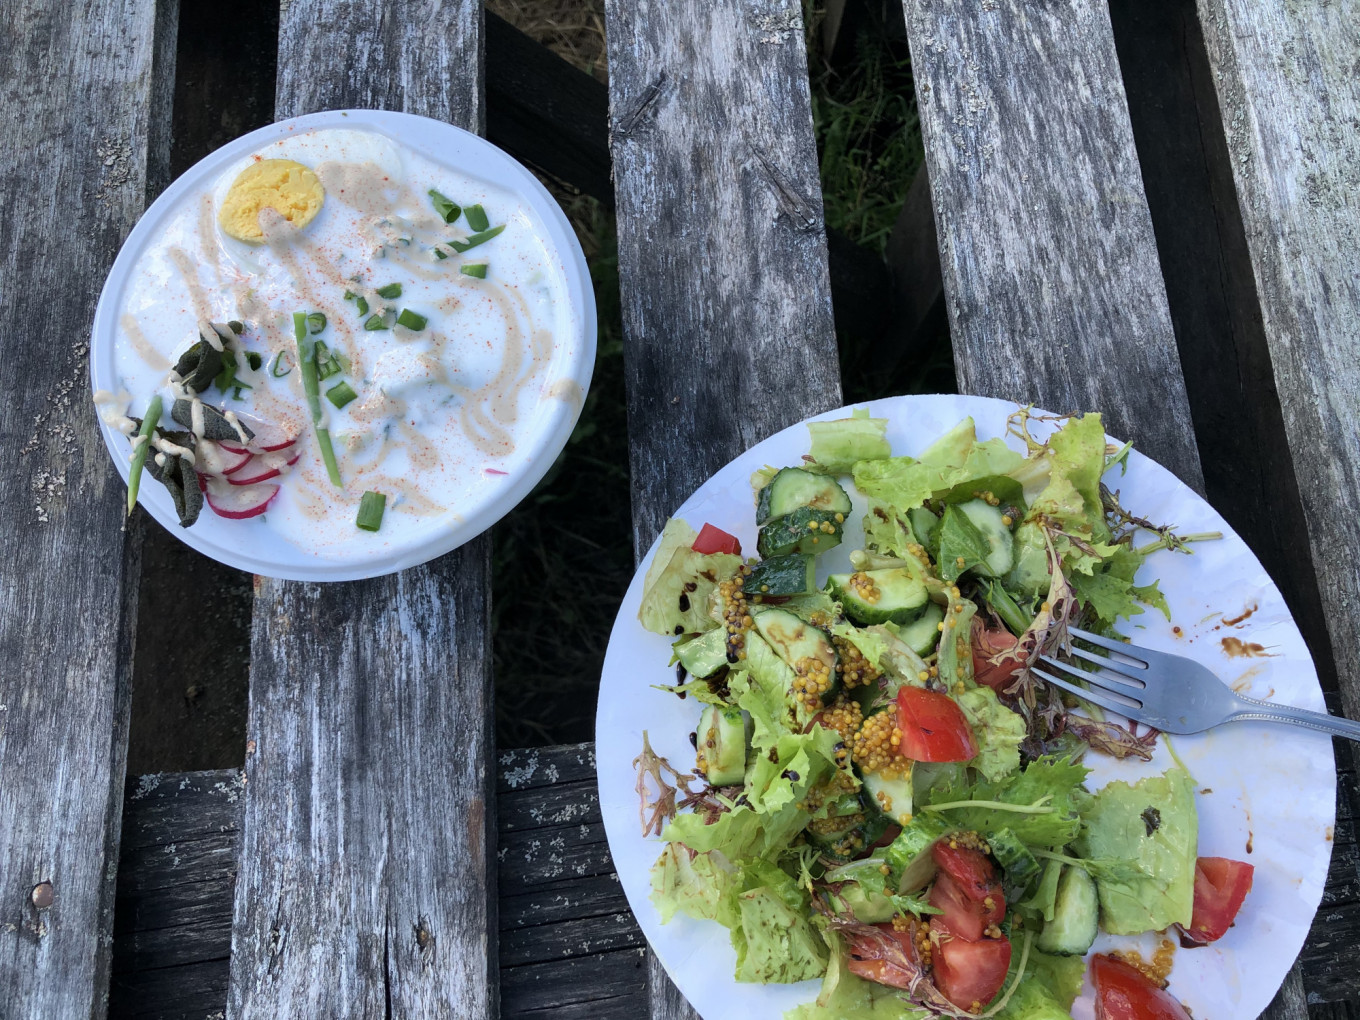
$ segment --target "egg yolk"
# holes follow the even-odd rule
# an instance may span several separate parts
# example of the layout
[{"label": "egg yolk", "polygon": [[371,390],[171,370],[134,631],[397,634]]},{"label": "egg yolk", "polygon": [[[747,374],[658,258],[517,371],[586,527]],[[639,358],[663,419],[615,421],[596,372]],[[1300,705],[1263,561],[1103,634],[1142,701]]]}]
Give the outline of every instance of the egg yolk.
[{"label": "egg yolk", "polygon": [[226,234],[249,243],[261,243],[264,239],[264,232],[259,221],[261,210],[272,209],[295,229],[304,228],[319,212],[325,197],[324,188],[314,172],[303,164],[288,159],[266,159],[252,164],[240,173],[231,185],[219,211],[218,222]]}]

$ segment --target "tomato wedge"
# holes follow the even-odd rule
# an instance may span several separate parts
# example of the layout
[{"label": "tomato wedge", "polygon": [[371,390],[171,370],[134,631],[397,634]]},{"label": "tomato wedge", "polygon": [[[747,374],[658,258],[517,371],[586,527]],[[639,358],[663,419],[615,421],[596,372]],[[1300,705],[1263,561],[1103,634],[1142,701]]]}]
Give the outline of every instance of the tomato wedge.
[{"label": "tomato wedge", "polygon": [[891,923],[873,925],[886,936],[880,939],[870,936],[850,935],[847,956],[847,968],[858,977],[895,988],[910,989],[922,974],[913,938],[914,926],[906,932],[897,932]]},{"label": "tomato wedge", "polygon": [[1198,943],[1209,943],[1221,938],[1232,924],[1252,886],[1254,871],[1254,865],[1230,859],[1214,857],[1199,857],[1196,864],[1192,916],[1191,923],[1185,934]]},{"label": "tomato wedge", "polygon": [[909,759],[927,762],[955,762],[972,760],[977,754],[977,746],[970,726],[958,705],[947,695],[908,685],[898,690],[898,727],[901,732],[901,751]]},{"label": "tomato wedge", "polygon": [[935,984],[947,1000],[962,1009],[972,1011],[985,1007],[1002,989],[1010,963],[1012,948],[1007,939],[988,939],[972,942],[957,938],[945,938],[934,948],[933,963]]},{"label": "tomato wedge", "polygon": [[702,554],[722,553],[739,555],[741,551],[740,542],[736,537],[705,522],[691,547],[693,551]]},{"label": "tomato wedge", "polygon": [[1096,992],[1097,1020],[1192,1020],[1180,1002],[1133,967],[1118,958],[1098,954],[1091,961],[1091,973]]},{"label": "tomato wedge", "polygon": [[931,917],[931,925],[934,929],[966,941],[977,941],[983,938],[983,933],[986,926],[980,904],[969,897],[962,887],[945,872],[941,872],[937,876],[928,900],[929,904],[944,913]]},{"label": "tomato wedge", "polygon": [[992,861],[979,850],[963,847],[950,846],[947,838],[939,841],[932,847],[932,857],[941,870],[954,880],[970,899],[980,903],[990,897],[995,898],[1001,896],[1002,890]]}]

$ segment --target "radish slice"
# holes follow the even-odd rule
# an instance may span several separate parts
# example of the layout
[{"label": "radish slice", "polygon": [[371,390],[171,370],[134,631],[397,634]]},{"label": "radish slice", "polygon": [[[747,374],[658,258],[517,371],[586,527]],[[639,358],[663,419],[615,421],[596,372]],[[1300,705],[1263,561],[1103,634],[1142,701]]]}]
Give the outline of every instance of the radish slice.
[{"label": "radish slice", "polygon": [[260,454],[251,457],[249,466],[236,473],[230,473],[227,479],[232,485],[241,486],[254,485],[280,475],[284,469],[296,463],[301,458],[301,450],[288,453],[279,452]]},{"label": "radish slice", "polygon": [[251,486],[235,486],[220,478],[200,476],[200,481],[203,486],[207,503],[219,516],[230,519],[246,519],[255,517],[264,513],[280,489],[276,483]]},{"label": "radish slice", "polygon": [[270,445],[260,445],[258,439],[251,445],[258,445],[263,452],[270,453],[280,451],[288,448],[292,446],[296,443],[298,437],[293,437],[271,443]]},{"label": "radish slice", "polygon": [[207,440],[200,440],[195,449],[196,462],[202,473],[209,475],[229,475],[243,467],[252,455],[244,449],[231,449],[224,445]]}]

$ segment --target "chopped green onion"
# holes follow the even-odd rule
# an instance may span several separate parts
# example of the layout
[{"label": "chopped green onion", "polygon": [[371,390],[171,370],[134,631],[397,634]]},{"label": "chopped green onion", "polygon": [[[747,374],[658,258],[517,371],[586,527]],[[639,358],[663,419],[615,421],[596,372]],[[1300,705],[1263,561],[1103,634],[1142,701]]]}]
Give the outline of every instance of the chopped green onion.
[{"label": "chopped green onion", "polygon": [[227,323],[229,329],[238,336],[242,335],[245,328],[244,323],[238,320],[232,320]]},{"label": "chopped green onion", "polygon": [[489,220],[483,208],[480,204],[475,204],[464,209],[464,213],[472,230],[478,232],[486,230],[489,225]]},{"label": "chopped green onion", "polygon": [[327,319],[323,312],[314,312],[307,315],[307,324],[309,331],[312,335],[320,334],[326,327],[327,323]]},{"label": "chopped green onion", "polygon": [[392,299],[402,297],[402,285],[399,283],[392,283],[379,288],[376,291],[377,295],[385,299]]},{"label": "chopped green onion", "polygon": [[375,313],[364,322],[364,329],[368,331],[377,331],[390,329],[391,325],[387,316],[383,314]]},{"label": "chopped green onion", "polygon": [[346,289],[344,296],[344,300],[355,300],[357,307],[358,313],[361,317],[365,315],[369,312],[369,307],[368,303],[364,297]]},{"label": "chopped green onion", "polygon": [[238,381],[233,390],[233,399],[238,400],[243,399],[242,388],[252,388],[247,384]]},{"label": "chopped green onion", "polygon": [[309,341],[305,313],[295,312],[293,316],[298,363],[302,373],[303,385],[319,444],[330,481],[338,487],[343,486],[328,429],[322,426],[322,409],[320,404],[319,389],[315,363],[306,345]]},{"label": "chopped green onion", "polygon": [[334,355],[323,341],[315,341],[313,349],[313,356],[320,380],[326,380],[342,371],[335,354]]},{"label": "chopped green onion", "polygon": [[215,384],[224,395],[234,390],[236,395],[236,399],[240,399],[239,393],[242,388],[253,388],[250,384],[237,379],[236,373],[239,366],[235,353],[229,349],[224,349],[221,353],[221,368],[214,380]]},{"label": "chopped green onion", "polygon": [[403,309],[397,317],[396,323],[412,331],[422,331],[428,323],[426,318],[408,309]]},{"label": "chopped green onion", "polygon": [[485,280],[488,268],[488,263],[476,263],[474,264],[463,264],[460,268],[461,274]]},{"label": "chopped green onion", "polygon": [[385,494],[372,491],[365,491],[362,497],[356,520],[356,526],[360,529],[375,532],[380,528],[385,509]]},{"label": "chopped green onion", "polygon": [[326,396],[338,410],[342,408],[357,398],[357,394],[347,382],[343,381],[326,391]]},{"label": "chopped green onion", "polygon": [[328,360],[317,365],[318,376],[319,380],[324,381],[342,372],[342,369],[335,357]]},{"label": "chopped green onion", "polygon": [[428,194],[436,212],[447,225],[456,221],[462,213],[460,207],[435,189],[429,189]]},{"label": "chopped green onion", "polygon": [[257,352],[246,352],[245,357],[251,370],[259,371],[263,363],[262,356]]},{"label": "chopped green onion", "polygon": [[463,253],[495,237],[505,229],[505,225],[504,224],[475,233],[463,240],[451,240],[447,242],[457,253]]},{"label": "chopped green onion", "polygon": [[332,359],[334,363],[338,364],[342,372],[351,373],[352,364],[350,360],[342,354],[336,353]]},{"label": "chopped green onion", "polygon": [[[294,367],[292,357],[288,351],[280,351],[275,357],[271,365],[271,373],[274,378],[282,378],[290,374]],[[288,360],[285,366],[285,359]]]},{"label": "chopped green onion", "polygon": [[139,491],[140,478],[151,443],[152,437],[161,417],[163,402],[160,394],[155,394],[150,401],[138,435],[145,438],[136,447],[133,452],[129,474],[127,504],[127,512],[130,516],[135,507]]}]

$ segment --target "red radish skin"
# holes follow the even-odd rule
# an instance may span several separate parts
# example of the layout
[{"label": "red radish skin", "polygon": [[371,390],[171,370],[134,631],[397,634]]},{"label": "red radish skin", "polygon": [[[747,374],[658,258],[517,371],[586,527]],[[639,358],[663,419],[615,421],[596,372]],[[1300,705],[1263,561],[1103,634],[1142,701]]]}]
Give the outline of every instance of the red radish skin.
[{"label": "red radish skin", "polygon": [[235,520],[249,519],[264,514],[281,487],[271,483],[253,486],[234,486],[225,480],[200,475],[199,479],[204,491],[206,501],[212,510],[223,518]]},{"label": "red radish skin", "polygon": [[301,451],[295,451],[287,460],[278,459],[283,454],[267,455],[255,455],[251,457],[249,466],[235,473],[230,473],[227,479],[232,485],[241,486],[255,485],[279,476],[285,468],[292,466],[300,459]]},{"label": "red radish skin", "polygon": [[234,449],[219,443],[204,440],[199,442],[195,450],[197,466],[200,473],[211,475],[228,475],[241,468],[251,457],[248,451]]}]

